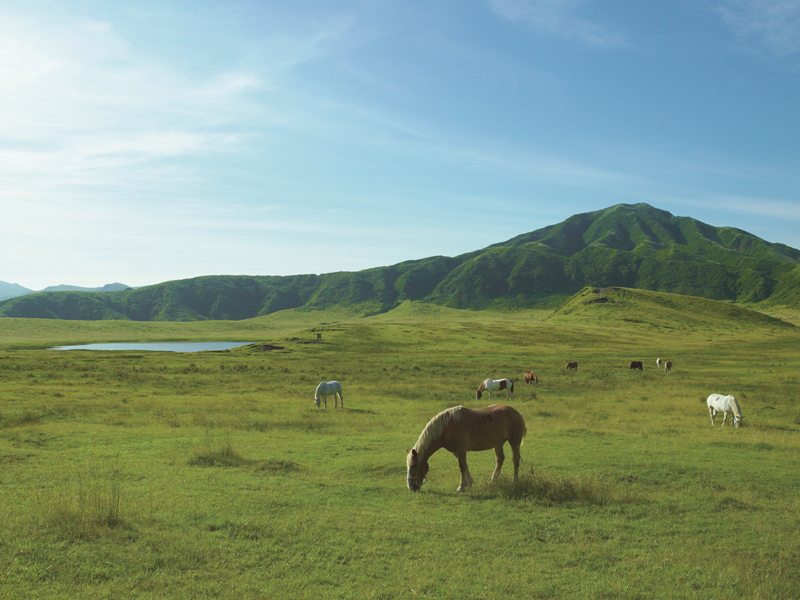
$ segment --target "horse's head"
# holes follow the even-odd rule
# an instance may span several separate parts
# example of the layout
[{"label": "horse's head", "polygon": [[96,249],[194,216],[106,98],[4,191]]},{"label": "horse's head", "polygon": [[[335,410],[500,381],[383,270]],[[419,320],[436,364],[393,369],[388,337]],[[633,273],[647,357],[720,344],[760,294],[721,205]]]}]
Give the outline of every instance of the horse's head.
[{"label": "horse's head", "polygon": [[319,396],[315,394],[314,401],[316,407],[319,408],[320,406],[321,401]]},{"label": "horse's head", "polygon": [[479,400],[481,399],[482,395],[482,387],[476,390],[476,399]]},{"label": "horse's head", "polygon": [[741,425],[744,418],[743,416],[739,415],[740,416],[734,415],[733,422],[733,427],[737,428]]},{"label": "horse's head", "polygon": [[423,460],[414,448],[407,453],[407,485],[409,490],[414,491],[419,491],[425,482],[427,473],[429,469],[427,462]]}]

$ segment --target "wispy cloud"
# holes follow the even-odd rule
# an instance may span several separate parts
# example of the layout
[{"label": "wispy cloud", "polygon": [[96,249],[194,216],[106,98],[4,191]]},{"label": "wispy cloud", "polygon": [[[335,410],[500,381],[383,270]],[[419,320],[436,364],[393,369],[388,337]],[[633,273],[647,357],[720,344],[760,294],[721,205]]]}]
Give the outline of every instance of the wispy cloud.
[{"label": "wispy cloud", "polygon": [[785,57],[800,54],[800,3],[795,0],[720,0],[716,7],[724,22],[735,34],[746,40],[754,40],[778,56]]},{"label": "wispy cloud", "polygon": [[488,0],[492,10],[507,20],[524,24],[538,31],[574,40],[591,47],[604,48],[615,48],[627,46],[627,41],[624,35],[582,15],[583,0]]}]

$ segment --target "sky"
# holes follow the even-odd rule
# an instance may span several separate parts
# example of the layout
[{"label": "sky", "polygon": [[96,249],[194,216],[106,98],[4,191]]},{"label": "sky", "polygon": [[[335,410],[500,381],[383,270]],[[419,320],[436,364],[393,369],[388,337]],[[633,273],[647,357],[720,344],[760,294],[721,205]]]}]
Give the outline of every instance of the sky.
[{"label": "sky", "polygon": [[562,221],[574,214],[640,202],[714,225],[738,227],[767,240],[800,248],[800,3],[796,0],[507,0],[264,0],[252,1],[114,0],[0,0],[0,280],[34,289],[61,284],[95,287],[114,282],[138,286],[205,275],[283,275],[358,270],[438,255],[456,256]]}]

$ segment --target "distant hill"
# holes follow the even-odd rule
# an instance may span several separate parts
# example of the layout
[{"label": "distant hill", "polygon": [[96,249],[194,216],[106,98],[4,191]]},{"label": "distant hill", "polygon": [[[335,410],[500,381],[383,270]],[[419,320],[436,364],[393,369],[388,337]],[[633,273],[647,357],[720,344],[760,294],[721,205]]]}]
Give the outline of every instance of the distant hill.
[{"label": "distant hill", "polygon": [[586,287],[571,297],[548,318],[554,321],[593,323],[607,327],[617,325],[649,330],[704,330],[718,334],[724,332],[741,332],[757,328],[761,333],[766,329],[786,330],[796,327],[787,322],[729,302],[691,296],[612,286],[605,288]]},{"label": "distant hill", "polygon": [[34,291],[14,283],[8,283],[0,281],[0,300],[21,296],[27,294],[32,293]]},{"label": "distant hill", "polygon": [[92,292],[105,292],[120,291],[129,289],[129,286],[119,283],[110,283],[112,284],[107,284],[101,287],[91,288],[67,285],[49,286],[40,291],[46,292],[69,291]]},{"label": "distant hill", "polygon": [[549,226],[473,252],[454,257],[438,256],[355,272],[286,276],[209,276],[163,283],[138,289],[95,294],[80,292],[42,292],[0,302],[0,316],[78,319],[187,320],[216,319],[245,319],[291,308],[320,309],[339,307],[362,315],[386,312],[406,300],[422,300],[448,307],[466,309],[546,307],[557,308],[584,287],[618,286],[738,302],[777,304],[800,308],[800,250],[766,241],[736,228],[711,226],[688,217],[679,217],[645,204],[621,205],[573,216],[559,224]]},{"label": "distant hill", "polygon": [[[91,288],[66,285],[50,286],[42,290],[43,292],[60,291],[104,292],[119,291],[129,289],[129,286],[119,283],[111,283],[98,288]],[[0,300],[36,293],[36,291],[24,287],[17,284],[11,284],[0,281]]]}]

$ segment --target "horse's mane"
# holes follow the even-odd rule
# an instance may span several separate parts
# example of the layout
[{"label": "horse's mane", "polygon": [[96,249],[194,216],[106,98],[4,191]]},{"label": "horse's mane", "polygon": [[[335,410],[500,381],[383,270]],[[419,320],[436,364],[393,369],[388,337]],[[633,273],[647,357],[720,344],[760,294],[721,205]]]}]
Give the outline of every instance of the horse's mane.
[{"label": "horse's mane", "polygon": [[431,418],[423,430],[414,448],[418,453],[423,454],[432,443],[443,435],[445,427],[452,421],[459,421],[462,415],[463,406],[459,405],[445,410]]},{"label": "horse's mane", "polygon": [[735,397],[731,395],[730,397],[731,399],[731,405],[733,412],[735,416],[741,419],[742,417],[740,408],[738,402]]}]

